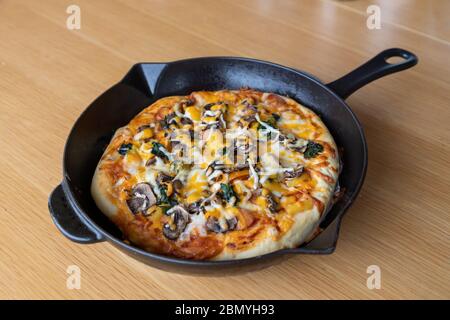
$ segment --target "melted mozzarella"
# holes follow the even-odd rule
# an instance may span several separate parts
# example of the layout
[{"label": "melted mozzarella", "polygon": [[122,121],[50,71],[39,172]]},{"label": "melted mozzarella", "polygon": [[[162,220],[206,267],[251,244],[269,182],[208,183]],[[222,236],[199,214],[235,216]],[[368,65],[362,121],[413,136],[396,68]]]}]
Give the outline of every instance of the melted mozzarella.
[{"label": "melted mozzarella", "polygon": [[197,213],[199,214],[190,215],[190,221],[189,223],[185,229],[181,234],[179,238],[181,240],[188,240],[192,234],[196,231],[199,236],[204,236],[206,235],[206,231],[205,227],[206,221],[205,217],[203,213]]},{"label": "melted mozzarella", "polygon": [[203,191],[208,190],[208,184],[207,177],[204,170],[200,169],[192,169],[187,178],[187,182],[184,188],[184,192],[186,196],[186,203],[193,203],[203,198]]}]

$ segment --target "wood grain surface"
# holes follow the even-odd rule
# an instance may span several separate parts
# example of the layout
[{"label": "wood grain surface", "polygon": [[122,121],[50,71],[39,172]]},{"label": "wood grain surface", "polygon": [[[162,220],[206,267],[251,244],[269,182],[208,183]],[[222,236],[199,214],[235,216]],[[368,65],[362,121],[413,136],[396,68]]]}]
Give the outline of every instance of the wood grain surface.
[{"label": "wood grain surface", "polygon": [[[446,0],[359,0],[355,1],[285,0],[150,1],[130,0],[0,0],[0,232],[3,240],[0,249],[0,298],[62,298],[235,299],[398,298],[450,298],[450,24],[450,2]],[[270,268],[249,274],[215,278],[176,275],[148,267],[124,255],[107,243],[80,245],[70,242],[53,225],[47,209],[47,196],[61,180],[63,147],[72,124],[90,102],[121,78],[136,61],[169,61],[189,57],[215,55],[237,55],[269,60],[313,73],[326,82],[336,79],[380,51],[390,47],[402,47],[417,54],[421,61],[415,68],[379,80],[361,89],[347,100],[364,125],[369,147],[369,168],[362,192],[344,219],[336,252],[328,256],[296,256]],[[76,3],[81,9],[81,30],[66,29],[66,7]],[[368,30],[366,7],[375,3],[381,7],[381,30]],[[70,290],[66,288],[67,268],[72,264],[81,268],[81,290]],[[366,268],[377,264],[381,270],[381,289],[368,290]]]}]

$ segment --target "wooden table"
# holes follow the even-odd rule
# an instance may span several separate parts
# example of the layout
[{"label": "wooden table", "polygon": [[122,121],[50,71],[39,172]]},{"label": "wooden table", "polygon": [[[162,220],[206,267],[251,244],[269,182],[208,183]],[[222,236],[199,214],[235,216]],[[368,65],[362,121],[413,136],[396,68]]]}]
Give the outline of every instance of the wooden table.
[{"label": "wooden table", "polygon": [[[450,2],[446,0],[364,0],[356,1],[240,0],[197,1],[81,0],[2,0],[0,5],[0,232],[3,240],[0,249],[0,298],[141,298],[158,299],[223,298],[234,299],[257,298],[295,299],[318,298],[450,298],[450,105]],[[74,121],[93,99],[120,79],[136,61],[167,61],[196,56],[221,55],[239,55],[273,61],[312,73],[328,83],[387,47],[401,47],[415,52],[420,57],[420,64],[413,69],[384,78],[362,89],[347,100],[365,127],[369,148],[369,167],[363,191],[344,219],[337,251],[331,256],[297,256],[270,268],[249,274],[218,278],[182,276],[150,268],[124,255],[108,244],[78,245],[69,241],[55,228],[48,214],[47,196],[62,179],[61,159],[65,140]],[[381,30],[369,30],[366,26],[366,7],[377,3],[381,9]],[[66,29],[66,8],[75,2],[81,9],[81,30]],[[66,289],[67,268],[71,264],[81,268],[81,290]],[[369,290],[366,285],[369,265],[378,265],[381,270],[381,289]]]}]

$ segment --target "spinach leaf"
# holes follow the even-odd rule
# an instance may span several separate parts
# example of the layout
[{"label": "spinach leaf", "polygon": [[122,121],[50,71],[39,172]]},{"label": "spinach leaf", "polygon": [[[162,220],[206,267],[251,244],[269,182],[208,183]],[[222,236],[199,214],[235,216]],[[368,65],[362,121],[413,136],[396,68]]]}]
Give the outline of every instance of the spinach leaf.
[{"label": "spinach leaf", "polygon": [[304,158],[307,159],[313,158],[323,151],[324,147],[320,144],[312,141],[309,141],[304,152]]},{"label": "spinach leaf", "polygon": [[[277,128],[277,122],[280,118],[280,116],[279,115],[274,113],[266,120],[261,122],[267,123],[266,124],[273,128]],[[260,124],[259,123],[258,130],[264,129],[264,126]]]},{"label": "spinach leaf", "polygon": [[159,193],[160,193],[160,197],[158,199],[157,204],[160,205],[165,205],[169,204],[169,199],[167,195],[165,187],[162,185],[158,185]]},{"label": "spinach leaf", "polygon": [[159,199],[158,197],[157,205],[162,208],[164,214],[172,207],[178,204],[178,201],[172,197],[168,197],[166,192],[166,188],[162,185],[159,184],[158,187],[160,195]]},{"label": "spinach leaf", "polygon": [[237,197],[231,185],[227,184],[221,183],[220,188],[221,186],[221,194],[222,198],[228,202],[232,201],[231,200],[231,198],[235,197],[237,201]]},{"label": "spinach leaf", "polygon": [[150,152],[156,156],[160,157],[162,159],[168,159],[166,154],[160,149],[163,148],[162,144],[161,144],[157,142],[153,142],[152,148]]}]

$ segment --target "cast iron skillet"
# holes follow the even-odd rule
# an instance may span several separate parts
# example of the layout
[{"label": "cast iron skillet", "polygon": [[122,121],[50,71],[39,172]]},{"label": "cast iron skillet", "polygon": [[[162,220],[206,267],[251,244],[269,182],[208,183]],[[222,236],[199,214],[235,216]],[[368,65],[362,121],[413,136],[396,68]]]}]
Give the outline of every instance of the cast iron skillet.
[{"label": "cast iron skillet", "polygon": [[[56,227],[70,240],[84,244],[108,241],[120,250],[149,265],[166,270],[184,273],[208,274],[212,273],[221,274],[264,267],[287,255],[298,254],[331,254],[335,249],[341,220],[345,212],[355,199],[363,183],[367,165],[367,148],[363,130],[356,117],[344,100],[362,86],[383,76],[412,67],[419,61],[415,55],[405,50],[394,48],[382,52],[358,68],[339,79],[326,85],[307,73],[269,62],[237,57],[210,57],[189,59],[167,63],[139,63],[133,66],[124,79],[97,98],[81,115],[70,132],[64,151],[62,183],[50,194],[49,209]],[[248,259],[229,261],[196,261],[180,259],[149,253],[122,241],[120,232],[97,208],[90,194],[90,184],[96,165],[116,129],[127,124],[137,113],[159,98],[174,95],[185,95],[197,90],[237,89],[247,87],[267,92],[273,92],[288,96],[302,103],[317,112],[331,132],[342,152],[343,169],[339,178],[339,184],[345,192],[325,216],[320,226],[325,230],[312,241],[297,248],[283,250]],[[392,57],[402,57],[402,62],[391,64],[386,60]]]}]

